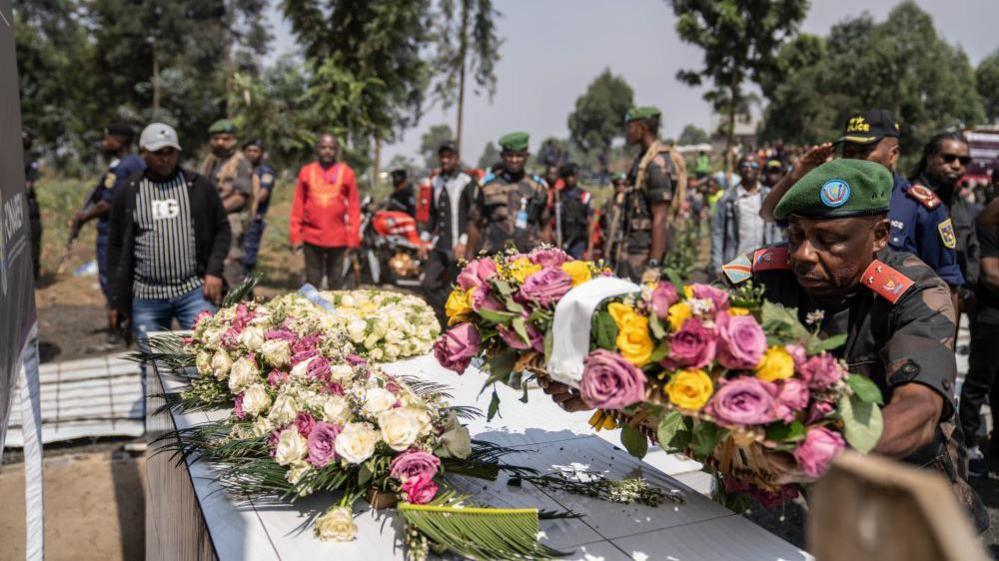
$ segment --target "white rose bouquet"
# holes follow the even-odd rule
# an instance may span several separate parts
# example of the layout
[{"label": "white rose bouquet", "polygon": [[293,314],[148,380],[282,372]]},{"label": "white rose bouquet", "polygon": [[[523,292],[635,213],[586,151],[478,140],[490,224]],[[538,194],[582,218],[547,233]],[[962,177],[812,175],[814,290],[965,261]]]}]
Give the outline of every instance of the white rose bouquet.
[{"label": "white rose bouquet", "polygon": [[415,296],[395,292],[376,290],[359,290],[355,291],[329,291],[320,293],[321,297],[333,304],[333,309],[330,313],[334,327],[345,332],[360,354],[378,362],[390,362],[405,358],[424,354],[430,351],[434,342],[441,332],[440,326],[432,309],[425,301]]}]

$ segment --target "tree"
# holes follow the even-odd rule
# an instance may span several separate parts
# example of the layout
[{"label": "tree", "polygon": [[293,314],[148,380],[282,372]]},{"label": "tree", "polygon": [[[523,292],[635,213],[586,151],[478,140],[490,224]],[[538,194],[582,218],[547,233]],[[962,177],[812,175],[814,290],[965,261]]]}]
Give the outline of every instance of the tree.
[{"label": "tree", "polygon": [[704,64],[700,70],[682,70],[676,75],[679,80],[693,86],[700,86],[705,79],[710,79],[714,86],[703,95],[717,111],[725,116],[726,153],[729,153],[734,142],[735,122],[741,108],[749,106],[744,84],[748,79],[760,83],[775,64],[775,55],[781,44],[794,34],[808,12],[808,0],[669,0],[678,19],[676,29],[681,39],[704,49]]},{"label": "tree", "polygon": [[700,128],[692,124],[687,124],[679,136],[678,143],[680,145],[692,145],[708,143],[710,142],[710,138],[707,132]]},{"label": "tree", "polygon": [[[805,144],[827,141],[840,135],[850,113],[869,108],[885,108],[894,112],[902,124],[902,151],[907,160],[918,154],[929,137],[937,131],[979,123],[984,117],[983,105],[975,86],[974,72],[965,54],[940,38],[934,27],[932,18],[913,2],[904,2],[893,9],[883,23],[875,22],[868,14],[834,25],[820,49],[814,50],[803,67],[791,68],[773,89],[761,134],[764,139],[782,138],[789,142]],[[792,42],[781,50],[801,49]],[[798,56],[784,52],[777,58]]]},{"label": "tree", "polygon": [[501,41],[496,35],[494,19],[500,15],[492,6],[492,0],[460,0],[460,9],[456,10],[455,0],[440,0],[434,35],[437,52],[433,66],[443,69],[439,80],[435,87],[435,94],[446,109],[457,101],[456,145],[460,153],[463,128],[463,118],[466,72],[470,72],[477,87],[486,90],[491,101],[496,85],[495,66],[500,57],[499,52]]},{"label": "tree", "polygon": [[634,95],[632,88],[622,77],[611,74],[610,69],[606,69],[588,85],[586,92],[577,99],[574,111],[568,116],[568,126],[572,142],[585,152],[607,150],[615,138],[623,135],[625,118],[628,110],[632,107]]},{"label": "tree", "polygon": [[454,134],[450,126],[446,124],[438,124],[430,127],[421,137],[420,150],[420,154],[423,156],[426,169],[432,169],[438,165],[437,151],[443,141],[454,140]]},{"label": "tree", "polygon": [[485,146],[483,152],[478,161],[478,167],[481,169],[487,169],[501,160],[501,153],[497,146],[490,140]]},{"label": "tree", "polygon": [[983,101],[986,117],[990,123],[994,123],[999,117],[999,49],[982,60],[976,70],[975,74],[976,88]]}]

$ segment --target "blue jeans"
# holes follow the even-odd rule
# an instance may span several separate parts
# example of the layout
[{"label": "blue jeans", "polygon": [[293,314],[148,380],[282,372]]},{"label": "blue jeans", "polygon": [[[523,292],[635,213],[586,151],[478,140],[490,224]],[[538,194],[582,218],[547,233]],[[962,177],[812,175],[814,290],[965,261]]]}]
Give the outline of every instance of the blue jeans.
[{"label": "blue jeans", "polygon": [[254,270],[257,260],[263,233],[266,226],[266,222],[262,217],[258,217],[250,223],[244,234],[244,258],[243,262],[244,266],[244,272],[247,276]]},{"label": "blue jeans", "polygon": [[99,230],[96,239],[96,257],[100,288],[110,306],[110,300],[107,262],[107,260],[109,234]]},{"label": "blue jeans", "polygon": [[[132,328],[139,348],[144,351],[148,351],[147,334],[154,332],[171,330],[172,320],[176,318],[182,329],[192,329],[197,316],[203,311],[216,312],[217,308],[204,298],[202,286],[175,298],[165,299],[134,299],[132,305]],[[146,396],[146,369],[144,364],[141,369],[143,396]],[[145,419],[146,409],[144,398],[143,403],[143,418]]]}]

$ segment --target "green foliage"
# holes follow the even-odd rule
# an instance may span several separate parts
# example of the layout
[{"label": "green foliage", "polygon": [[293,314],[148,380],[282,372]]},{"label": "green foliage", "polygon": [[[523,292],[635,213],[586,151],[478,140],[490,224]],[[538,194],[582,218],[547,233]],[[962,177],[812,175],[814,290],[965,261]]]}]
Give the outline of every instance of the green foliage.
[{"label": "green foliage", "polygon": [[677,410],[671,410],[661,419],[657,430],[657,439],[661,447],[668,452],[685,453],[691,441],[692,435],[690,427],[691,421]]},{"label": "green foliage", "polygon": [[692,145],[708,143],[710,142],[710,137],[706,131],[692,124],[688,124],[683,129],[677,141],[678,145]]},{"label": "green foliage", "polygon": [[483,91],[492,99],[496,86],[495,64],[500,60],[499,49],[502,43],[496,34],[495,20],[500,14],[493,8],[492,0],[439,0],[437,13],[433,19],[435,23],[432,31],[436,52],[433,67],[442,69],[434,88],[435,97],[441,100],[446,109],[457,101],[461,73],[470,74],[476,87],[475,94]]},{"label": "green foliage", "polygon": [[805,427],[799,420],[795,420],[790,424],[785,424],[781,422],[771,424],[766,431],[767,439],[779,442],[793,442],[803,440],[806,436],[807,432]]},{"label": "green foliage", "polygon": [[851,447],[863,453],[867,453],[874,448],[880,438],[883,428],[883,421],[880,408],[875,404],[863,401],[857,393],[849,396],[842,397],[838,403],[839,414],[844,423],[844,437]]},{"label": "green foliage", "polygon": [[592,331],[595,336],[595,341],[598,348],[614,351],[616,348],[616,340],[618,333],[618,328],[612,316],[605,310],[601,310],[593,315],[592,324]]},{"label": "green foliage", "polygon": [[992,124],[999,119],[999,49],[981,60],[975,72],[976,89],[982,99],[987,120]]},{"label": "green foliage", "polygon": [[586,92],[577,99],[574,111],[569,115],[568,122],[572,142],[585,152],[598,151],[609,148],[614,139],[624,134],[624,121],[627,111],[634,103],[634,94],[632,89],[623,77],[612,75],[609,68],[603,71],[587,88]]},{"label": "green foliage", "polygon": [[985,115],[971,65],[962,50],[947,43],[938,35],[931,17],[913,2],[907,1],[895,7],[884,22],[876,22],[867,14],[835,24],[826,39],[804,36],[786,45],[778,56],[778,65],[766,78],[764,91],[770,101],[761,135],[765,139],[783,138],[787,142],[809,144],[827,141],[840,135],[849,114],[859,110],[878,107],[892,110],[901,121],[903,133],[901,140],[904,166],[917,158],[929,136],[940,130],[979,123]]},{"label": "green foliage", "polygon": [[865,376],[857,375],[849,375],[846,380],[851,389],[860,400],[866,403],[871,403],[881,405],[883,404],[883,399],[880,391],[875,383]]},{"label": "green foliage", "polygon": [[627,424],[622,430],[621,435],[621,440],[623,445],[629,454],[641,460],[647,454],[649,445],[648,440],[642,432]]},{"label": "green foliage", "polygon": [[453,131],[449,125],[445,124],[438,124],[432,126],[422,135],[420,143],[420,153],[424,160],[425,169],[432,169],[438,166],[438,161],[437,152],[440,145],[445,141],[454,140],[455,136]]}]

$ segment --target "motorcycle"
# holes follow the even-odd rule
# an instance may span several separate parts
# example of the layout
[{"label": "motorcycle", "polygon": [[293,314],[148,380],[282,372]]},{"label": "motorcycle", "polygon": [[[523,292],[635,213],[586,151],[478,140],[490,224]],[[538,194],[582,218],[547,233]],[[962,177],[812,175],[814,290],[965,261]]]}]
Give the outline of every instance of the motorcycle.
[{"label": "motorcycle", "polygon": [[423,276],[421,254],[425,255],[434,245],[434,240],[425,240],[421,238],[415,219],[407,213],[374,204],[369,196],[362,202],[360,231],[362,235],[361,245],[346,263],[346,285],[352,288],[364,284],[380,285],[389,284],[406,287],[420,287]]}]

